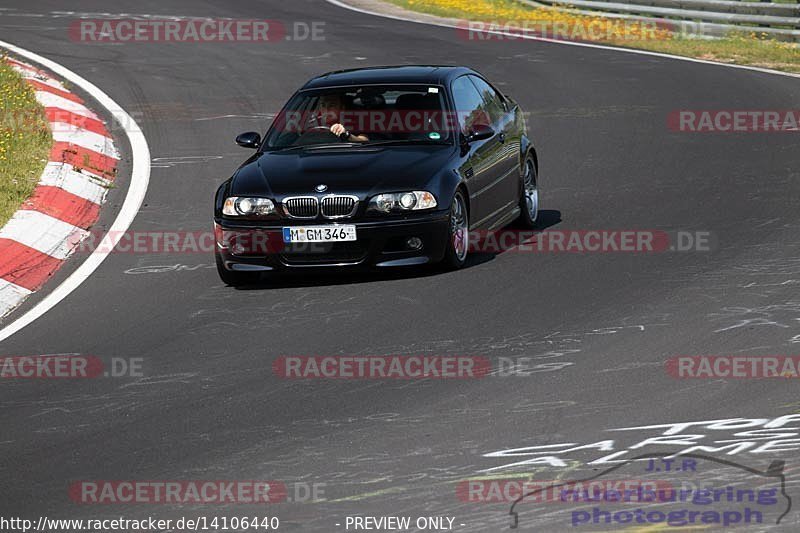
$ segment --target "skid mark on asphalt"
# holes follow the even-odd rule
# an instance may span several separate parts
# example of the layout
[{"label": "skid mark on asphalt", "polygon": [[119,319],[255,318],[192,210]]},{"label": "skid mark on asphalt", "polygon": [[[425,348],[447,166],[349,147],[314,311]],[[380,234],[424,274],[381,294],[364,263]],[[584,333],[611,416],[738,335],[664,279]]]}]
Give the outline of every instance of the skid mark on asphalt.
[{"label": "skid mark on asphalt", "polygon": [[[27,400],[7,401],[6,405],[10,408],[14,407],[17,417],[24,418],[50,417],[58,421],[62,421],[66,415],[76,415],[83,421],[95,417],[91,424],[97,427],[107,424],[107,419],[96,416],[111,413],[132,414],[146,405],[160,405],[159,401],[151,400],[149,396],[143,395],[144,389],[133,389],[125,391],[119,390],[112,393],[107,393],[91,395],[83,394],[68,398],[63,398],[57,401],[50,401],[41,399]],[[30,414],[25,410],[31,410]]]},{"label": "skid mark on asphalt", "polygon": [[637,106],[619,106],[585,107],[563,108],[536,110],[529,111],[529,115],[541,118],[578,118],[582,119],[589,118],[599,118],[611,115],[647,113],[653,113],[657,111],[656,106]]},{"label": "skid mark on asphalt", "polygon": [[60,407],[55,407],[53,408],[49,408],[42,411],[36,414],[31,416],[30,418],[35,418],[35,417],[47,415],[52,413],[71,414],[73,411]]},{"label": "skid mark on asphalt", "polygon": [[233,114],[219,115],[207,117],[203,117],[195,118],[194,120],[199,122],[206,121],[210,121],[233,118],[238,119],[268,120],[274,119],[275,114],[273,113],[257,113],[253,114]]},{"label": "skid mark on asphalt", "polygon": [[742,328],[751,328],[759,326],[768,326],[778,328],[789,329],[798,327],[797,321],[800,320],[800,302],[794,301],[789,301],[781,303],[755,307],[733,306],[723,308],[718,312],[706,315],[712,322],[723,323],[723,327],[714,330],[713,333],[720,333]]},{"label": "skid mark on asphalt", "polygon": [[91,428],[90,424],[70,424],[66,425],[47,427],[34,429],[32,433],[42,434],[46,434],[69,433],[76,430]]},{"label": "skid mark on asphalt", "polygon": [[[696,265],[675,269],[675,276],[664,279],[667,284],[680,284],[680,291],[686,289],[686,281],[691,279],[692,297],[696,297],[696,288],[701,287],[704,295],[719,306],[707,305],[702,314],[709,323],[709,331],[726,339],[741,335],[746,331],[760,336],[750,342],[762,349],[786,349],[800,342],[800,302],[797,289],[800,284],[800,248],[793,237],[800,228],[794,226],[785,225],[776,229],[775,242],[763,243],[749,247],[744,252],[744,256],[728,267],[707,273],[702,266]],[[776,250],[780,250],[786,257],[768,257]],[[783,234],[788,234],[787,240],[783,238]],[[703,349],[714,349],[713,345]]]},{"label": "skid mark on asphalt", "polygon": [[[538,333],[527,333],[509,336],[485,337],[420,341],[408,344],[396,344],[367,347],[351,354],[357,356],[381,354],[416,353],[428,353],[440,355],[471,353],[489,356],[510,357],[518,356],[541,362],[560,363],[567,366],[556,365],[531,372],[547,372],[560,370],[576,363],[575,358],[586,352],[586,342],[593,338],[617,335],[637,335],[654,328],[670,327],[666,316],[660,315],[656,317],[647,317],[635,320],[630,317],[622,320],[641,321],[642,323],[610,325],[581,331],[567,332],[558,331],[543,335]],[[489,372],[487,376],[499,376],[514,370],[510,367],[503,368],[498,367]]]},{"label": "skid mark on asphalt", "polygon": [[571,401],[534,402],[528,399],[520,401],[506,410],[507,413],[516,414],[541,412],[556,409],[567,408],[576,406],[579,402]]},{"label": "skid mark on asphalt", "polygon": [[136,267],[125,270],[124,273],[129,275],[158,274],[176,272],[193,272],[205,269],[216,269],[216,265],[201,263],[202,264],[188,265],[184,264],[164,265],[157,265]]},{"label": "skid mark on asphalt", "polygon": [[[267,329],[298,327],[315,324],[357,324],[364,314],[362,302],[372,297],[372,290],[362,289],[355,295],[344,297],[328,297],[329,294],[340,294],[336,287],[318,287],[313,292],[302,292],[268,305],[260,305],[248,308],[248,313],[244,316],[240,311],[242,298],[254,298],[263,303],[263,291],[232,291],[220,285],[219,290],[213,290],[197,296],[197,300],[210,300],[214,307],[196,306],[196,310],[188,314],[191,321],[187,329],[188,334],[199,332],[206,334],[229,334],[229,323],[235,322],[238,331],[263,331]],[[289,291],[290,295],[296,291]],[[273,292],[270,297],[275,297]]]},{"label": "skid mark on asphalt", "polygon": [[[229,334],[232,326],[238,331],[262,331],[268,329],[284,328],[323,323],[328,324],[334,323],[339,324],[358,322],[361,312],[351,311],[333,311],[325,310],[313,312],[307,311],[302,314],[280,310],[270,307],[250,307],[246,316],[236,310],[199,310],[192,313],[189,318],[201,324],[188,326],[187,333],[192,334],[202,332],[208,334]],[[221,315],[228,316],[230,320],[221,320]]]},{"label": "skid mark on asphalt", "polygon": [[328,503],[355,502],[364,500],[375,497],[388,495],[401,493],[409,489],[406,487],[390,487],[392,488],[383,489],[371,492],[364,493],[332,500],[328,500]]},{"label": "skid mark on asphalt", "polygon": [[195,379],[200,373],[177,373],[175,374],[170,374],[151,376],[140,378],[133,382],[124,384],[119,388],[124,389],[130,387],[137,387],[169,384],[170,385],[182,383],[183,384],[191,384],[195,382]]},{"label": "skid mark on asphalt", "polygon": [[642,368],[658,366],[661,367],[665,364],[661,362],[632,362],[618,367],[598,370],[598,373],[617,372],[632,370],[636,370]]},{"label": "skid mark on asphalt", "polygon": [[151,168],[171,168],[177,165],[198,164],[205,164],[215,160],[220,160],[224,158],[224,155],[201,155],[197,156],[184,156],[162,157],[157,157],[152,159]]}]

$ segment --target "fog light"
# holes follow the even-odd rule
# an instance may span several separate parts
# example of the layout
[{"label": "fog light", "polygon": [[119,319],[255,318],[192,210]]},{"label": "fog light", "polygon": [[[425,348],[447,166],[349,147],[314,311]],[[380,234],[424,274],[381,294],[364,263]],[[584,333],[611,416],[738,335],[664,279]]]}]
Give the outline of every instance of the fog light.
[{"label": "fog light", "polygon": [[409,249],[414,250],[418,250],[422,248],[423,244],[421,239],[417,237],[412,237],[408,239],[407,238],[406,244]]}]

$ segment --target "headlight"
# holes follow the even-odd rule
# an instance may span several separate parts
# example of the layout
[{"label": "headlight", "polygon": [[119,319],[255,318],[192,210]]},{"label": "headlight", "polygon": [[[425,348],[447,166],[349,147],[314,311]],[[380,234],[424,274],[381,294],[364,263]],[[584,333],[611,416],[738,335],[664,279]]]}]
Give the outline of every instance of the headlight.
[{"label": "headlight", "polygon": [[375,212],[388,213],[393,211],[398,212],[422,210],[429,209],[437,207],[437,202],[434,196],[430,192],[424,191],[412,191],[410,192],[381,194],[372,198],[368,210]]},{"label": "headlight", "polygon": [[230,197],[225,200],[223,208],[223,214],[229,216],[267,216],[275,213],[275,204],[270,200],[265,198],[245,197]]},{"label": "headlight", "polygon": [[398,202],[401,208],[406,210],[413,209],[417,202],[416,195],[412,193],[403,193],[400,197]]}]

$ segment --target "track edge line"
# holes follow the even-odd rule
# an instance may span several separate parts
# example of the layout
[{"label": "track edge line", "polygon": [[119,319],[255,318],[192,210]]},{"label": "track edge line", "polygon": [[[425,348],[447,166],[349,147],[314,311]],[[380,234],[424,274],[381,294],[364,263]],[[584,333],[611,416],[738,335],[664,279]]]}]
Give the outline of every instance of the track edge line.
[{"label": "track edge line", "polygon": [[112,251],[124,232],[130,227],[144,200],[148,188],[150,176],[150,150],[143,132],[133,118],[107,94],[95,85],[63,65],[10,43],[0,40],[0,47],[40,65],[79,87],[97,101],[99,105],[106,109],[122,128],[130,144],[132,155],[132,168],[130,182],[126,196],[120,210],[100,244],[86,260],[60,284],[30,309],[0,330],[0,342],[10,337],[39,318],[63,300],[89,278]]},{"label": "track edge line", "polygon": [[[800,79],[800,73],[793,73],[753,66],[725,63],[651,51],[588,43],[568,41],[525,35],[518,35],[496,30],[480,30],[483,32],[512,37],[520,39],[538,41],[570,46],[574,46],[621,52],[678,60],[702,64],[739,69]],[[372,11],[351,5],[342,0],[324,0],[328,3],[341,8],[364,14],[408,22],[450,28],[458,29],[457,25],[444,22],[417,20],[400,16]]]}]

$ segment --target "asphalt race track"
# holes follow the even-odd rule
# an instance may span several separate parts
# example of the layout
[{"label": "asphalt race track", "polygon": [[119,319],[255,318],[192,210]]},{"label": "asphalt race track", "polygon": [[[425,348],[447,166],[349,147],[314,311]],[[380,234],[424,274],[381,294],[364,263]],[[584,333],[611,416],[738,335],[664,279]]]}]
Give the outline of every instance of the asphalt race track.
[{"label": "asphalt race track", "polygon": [[[797,355],[800,350],[800,138],[797,133],[726,134],[673,132],[666,127],[668,114],[679,109],[797,109],[800,105],[800,79],[656,57],[533,41],[469,42],[454,30],[357,14],[321,1],[80,0],[78,7],[57,0],[5,1],[0,12],[0,38],[60,63],[101,87],[140,122],[152,151],[153,165],[147,197],[131,231],[209,231],[214,190],[250,154],[232,143],[238,132],[267,129],[268,119],[310,77],[329,70],[387,64],[467,64],[484,73],[530,112],[529,129],[539,148],[543,227],[562,230],[648,229],[711,233],[713,250],[654,253],[506,253],[471,256],[469,267],[457,272],[332,273],[287,275],[243,291],[223,286],[208,254],[112,254],[80,288],[34,323],[0,344],[2,356],[72,353],[141,361],[143,377],[83,380],[0,380],[0,515],[71,518],[218,516],[279,516],[283,531],[344,532],[346,516],[450,516],[457,532],[494,532],[509,529],[509,504],[465,503],[456,495],[456,483],[534,456],[484,457],[491,452],[547,444],[588,444],[618,438],[615,451],[662,434],[665,428],[611,433],[606,430],[671,423],[736,419],[771,419],[800,412],[796,381],[789,379],[675,379],[665,372],[664,361],[678,355]],[[271,43],[174,43],[90,44],[69,39],[70,22],[95,13],[324,21],[325,40]],[[527,375],[495,375],[473,380],[285,380],[273,374],[272,360],[284,355],[390,355],[477,355],[492,359],[530,357],[529,364],[551,364]],[[271,506],[174,504],[77,505],[68,495],[69,484],[83,480],[276,480],[324,487],[325,501],[280,503]],[[541,479],[576,479],[601,472],[601,465],[585,464],[612,452],[599,447],[566,453],[570,468],[539,464],[491,471],[494,476],[533,475]],[[758,453],[709,453],[764,471],[775,460],[785,460],[788,494],[800,495],[792,475],[800,461],[800,448],[786,444]],[[538,508],[529,505],[519,514],[521,531],[596,530],[572,527],[563,503]],[[709,422],[686,429],[699,444],[732,437],[740,429],[708,428]],[[763,528],[798,530],[797,506],[779,525]],[[638,447],[630,455],[690,446]],[[108,205],[122,203],[125,180]],[[2,325],[33,306],[36,296]],[[616,477],[644,477],[640,470]]]}]

